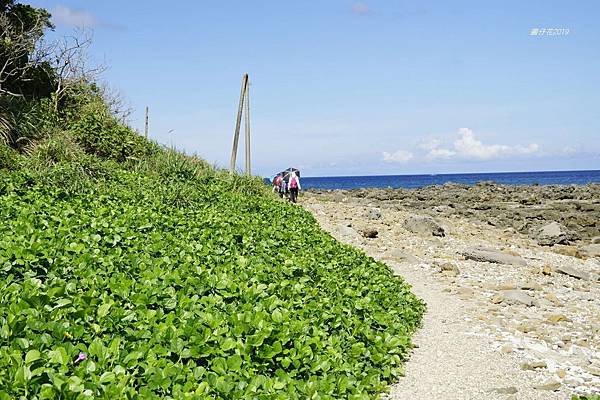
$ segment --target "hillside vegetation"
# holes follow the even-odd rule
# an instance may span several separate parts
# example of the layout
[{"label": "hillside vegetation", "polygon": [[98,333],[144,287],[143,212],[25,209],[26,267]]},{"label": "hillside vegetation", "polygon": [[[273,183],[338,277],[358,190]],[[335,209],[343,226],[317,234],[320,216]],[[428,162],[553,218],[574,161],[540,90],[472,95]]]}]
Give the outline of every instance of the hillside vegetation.
[{"label": "hillside vegetation", "polygon": [[[197,159],[157,146],[118,121],[95,82],[81,80],[58,96],[56,91],[19,90],[18,81],[0,96],[0,335],[0,399],[159,398],[297,399],[374,398],[402,372],[401,364],[411,346],[410,335],[418,327],[424,307],[399,277],[394,276],[388,267],[337,241],[321,230],[310,214],[271,195],[259,179],[230,176]],[[20,8],[11,1],[3,3],[3,16],[17,12],[37,13],[48,18],[42,9]],[[7,54],[7,42],[3,36],[3,54]]]}]

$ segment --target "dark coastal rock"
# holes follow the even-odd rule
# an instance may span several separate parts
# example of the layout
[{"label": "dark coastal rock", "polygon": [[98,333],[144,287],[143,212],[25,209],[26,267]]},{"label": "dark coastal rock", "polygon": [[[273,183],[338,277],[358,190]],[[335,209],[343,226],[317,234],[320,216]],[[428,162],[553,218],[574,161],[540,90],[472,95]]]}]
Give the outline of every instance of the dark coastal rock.
[{"label": "dark coastal rock", "polygon": [[403,224],[404,228],[413,233],[423,235],[431,235],[435,236],[444,237],[445,233],[444,229],[430,216],[412,215],[406,219]]},{"label": "dark coastal rock", "polygon": [[552,246],[556,244],[568,244],[568,236],[566,228],[562,225],[556,222],[552,222],[549,224],[545,225],[538,230],[537,236],[537,240],[539,245],[546,246]]},{"label": "dark coastal rock", "polygon": [[461,273],[460,272],[459,268],[454,264],[450,263],[444,263],[440,265],[440,271],[443,275],[450,276],[457,276]]},{"label": "dark coastal rock", "polygon": [[541,242],[549,243],[572,243],[579,246],[590,244],[593,237],[600,237],[600,184],[576,185],[503,185],[485,182],[472,186],[451,183],[414,189],[360,189],[344,192],[340,200],[347,196],[354,199],[359,198],[368,200],[369,207],[385,207],[392,210],[407,211],[434,217],[457,216],[487,223],[501,229],[513,228],[518,232],[537,241],[541,228],[554,222],[562,226],[564,230],[564,235],[559,234],[553,238],[543,238]]},{"label": "dark coastal rock", "polygon": [[363,237],[373,239],[371,238],[376,238],[378,235],[378,231],[374,229],[370,228],[368,228],[361,231]]},{"label": "dark coastal rock", "polygon": [[480,262],[485,262],[501,264],[514,265],[527,265],[526,261],[523,258],[502,252],[498,250],[491,248],[478,246],[466,250],[462,253],[465,258]]}]

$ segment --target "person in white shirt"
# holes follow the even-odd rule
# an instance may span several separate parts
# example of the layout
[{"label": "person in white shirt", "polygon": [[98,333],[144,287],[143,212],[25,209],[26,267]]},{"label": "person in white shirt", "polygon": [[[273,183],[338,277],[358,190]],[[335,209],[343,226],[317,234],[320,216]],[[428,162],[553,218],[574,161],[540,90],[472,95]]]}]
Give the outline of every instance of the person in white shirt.
[{"label": "person in white shirt", "polygon": [[289,186],[290,197],[290,201],[294,203],[296,203],[297,197],[298,199],[298,194],[301,189],[300,180],[298,176],[293,171],[290,177],[288,186]]}]

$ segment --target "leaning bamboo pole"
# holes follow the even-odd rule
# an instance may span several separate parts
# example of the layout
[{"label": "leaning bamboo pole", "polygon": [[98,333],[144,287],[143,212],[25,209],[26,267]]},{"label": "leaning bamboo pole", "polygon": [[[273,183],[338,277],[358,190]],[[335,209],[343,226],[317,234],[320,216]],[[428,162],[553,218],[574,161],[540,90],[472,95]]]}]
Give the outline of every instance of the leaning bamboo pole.
[{"label": "leaning bamboo pole", "polygon": [[230,174],[233,174],[235,171],[237,152],[241,122],[243,108],[243,104],[248,80],[248,74],[244,74],[241,87],[239,102],[238,110],[235,129],[234,134],[234,139],[232,149],[230,164]]}]

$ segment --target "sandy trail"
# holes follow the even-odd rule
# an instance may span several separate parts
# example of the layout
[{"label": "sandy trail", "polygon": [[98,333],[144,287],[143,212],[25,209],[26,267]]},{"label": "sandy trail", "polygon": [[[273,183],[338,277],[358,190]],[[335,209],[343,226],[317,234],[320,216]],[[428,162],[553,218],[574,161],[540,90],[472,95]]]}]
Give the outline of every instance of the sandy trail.
[{"label": "sandy trail", "polygon": [[393,265],[394,270],[412,285],[414,293],[427,303],[428,311],[424,317],[423,326],[414,337],[416,348],[405,366],[405,377],[397,384],[393,386],[388,397],[392,399],[445,399],[449,400],[476,399],[567,399],[567,393],[542,391],[533,388],[534,372],[522,371],[517,362],[513,358],[494,349],[491,342],[481,336],[473,334],[471,324],[464,319],[467,306],[465,302],[443,291],[443,287],[436,283],[418,267]]},{"label": "sandy trail", "polygon": [[[428,310],[424,317],[423,326],[414,337],[416,347],[405,365],[405,376],[382,398],[397,399],[569,399],[572,393],[600,393],[600,380],[593,374],[600,358],[593,333],[587,333],[600,314],[600,304],[592,301],[599,293],[598,284],[578,280],[558,274],[548,277],[537,272],[543,265],[565,261],[566,257],[542,252],[523,237],[507,236],[502,232],[475,225],[463,219],[440,219],[449,234],[444,238],[422,238],[397,228],[399,223],[411,213],[397,210],[381,210],[383,217],[375,221],[367,216],[371,205],[349,202],[341,203],[313,195],[302,198],[302,205],[314,215],[324,229],[340,241],[360,248],[369,255],[386,263],[413,287],[413,291],[427,303]],[[512,250],[527,260],[527,265],[513,266],[474,262],[456,255],[469,246],[475,244],[504,249],[509,242]],[[534,288],[526,292],[537,302],[535,307],[518,304],[495,304],[491,299],[506,287],[511,288],[515,283]],[[453,276],[440,275],[440,263],[448,261],[460,267],[460,274]],[[572,259],[575,267],[598,268],[600,264],[593,260],[588,262]],[[379,233],[376,239],[366,239],[359,233],[365,228],[375,228]],[[550,315],[565,316],[559,323],[550,324],[546,319]],[[574,343],[561,343],[565,338],[564,332],[572,333]],[[543,363],[542,368],[525,368],[522,363]],[[554,305],[547,297],[561,300]]]}]

